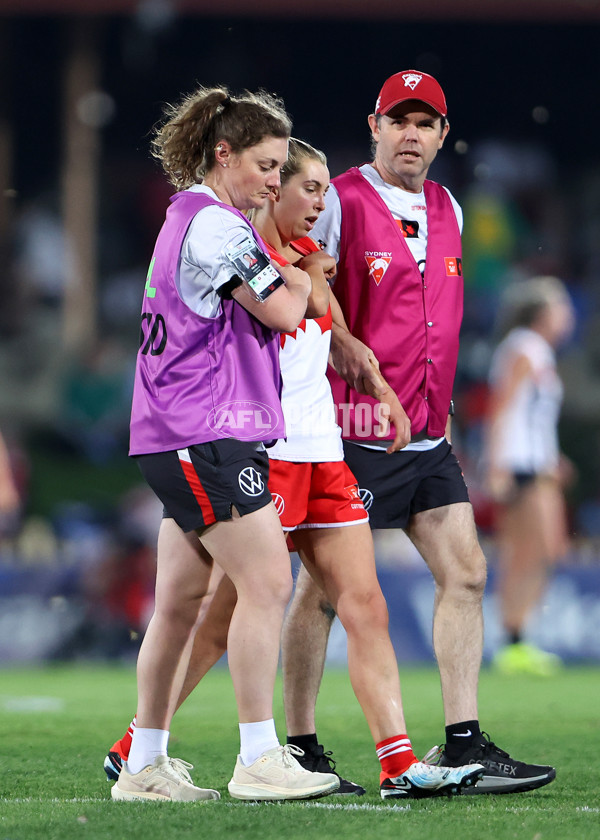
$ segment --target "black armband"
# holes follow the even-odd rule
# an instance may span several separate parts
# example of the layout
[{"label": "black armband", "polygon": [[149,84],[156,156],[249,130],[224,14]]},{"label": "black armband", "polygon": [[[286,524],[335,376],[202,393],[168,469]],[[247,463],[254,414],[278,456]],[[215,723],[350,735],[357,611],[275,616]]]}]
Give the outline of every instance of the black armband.
[{"label": "black armband", "polygon": [[232,292],[237,288],[242,285],[242,280],[239,276],[235,275],[231,279],[223,284],[217,289],[217,294],[222,298],[220,299],[228,300],[232,299]]},{"label": "black armband", "polygon": [[455,408],[454,401],[451,399],[449,406],[448,413],[449,416],[454,416],[455,412]]}]

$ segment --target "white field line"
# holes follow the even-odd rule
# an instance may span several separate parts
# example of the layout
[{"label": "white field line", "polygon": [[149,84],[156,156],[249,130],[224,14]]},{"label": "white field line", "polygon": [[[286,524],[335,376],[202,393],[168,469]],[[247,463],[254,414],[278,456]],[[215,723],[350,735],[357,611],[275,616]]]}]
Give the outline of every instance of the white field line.
[{"label": "white field line", "polygon": [[[231,807],[274,807],[284,804],[293,804],[308,808],[317,808],[329,810],[350,811],[407,811],[411,808],[410,804],[398,805],[349,804],[305,802],[288,803],[274,802],[260,802],[228,801],[224,800],[219,804]],[[70,798],[61,799],[57,798],[29,797],[21,798],[12,798],[2,797],[0,803],[6,804],[28,804],[32,803],[41,804],[49,803],[56,804],[92,804],[113,803],[109,797]],[[216,804],[211,801],[211,805]]]},{"label": "white field line", "polygon": [[[354,812],[358,811],[373,812],[406,812],[411,810],[411,804],[399,805],[377,805],[371,804],[303,802],[290,803],[270,802],[258,802],[228,801],[222,800],[220,804],[230,807],[276,807],[282,804],[293,804],[307,808]],[[112,802],[109,798],[99,797],[67,798],[50,798],[34,797],[16,798],[0,797],[0,803],[7,804],[49,803],[56,804],[99,804]],[[556,809],[547,807],[541,808],[529,806],[513,806],[503,809],[508,813],[520,814],[527,812],[539,813],[544,812],[553,813]],[[574,810],[579,813],[592,814],[600,814],[600,807],[576,806]],[[215,802],[199,804],[214,806]]]}]

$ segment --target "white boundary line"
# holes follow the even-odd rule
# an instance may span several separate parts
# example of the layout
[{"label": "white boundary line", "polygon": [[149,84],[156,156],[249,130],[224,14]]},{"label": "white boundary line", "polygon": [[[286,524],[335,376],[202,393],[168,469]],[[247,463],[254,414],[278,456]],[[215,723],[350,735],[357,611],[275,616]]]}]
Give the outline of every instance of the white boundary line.
[{"label": "white boundary line", "polygon": [[[305,808],[354,812],[358,811],[371,812],[407,812],[411,810],[413,803],[382,805],[369,804],[305,802],[301,801],[273,802],[250,802],[221,800],[221,804],[230,807],[254,807],[277,806],[285,804],[299,805]],[[0,797],[0,803],[7,804],[51,803],[56,804],[94,804],[113,803],[110,798],[99,797],[67,798],[63,799],[57,798],[28,797],[18,798]],[[538,808],[530,806],[514,806],[504,808],[505,812],[518,814],[528,812],[540,813],[547,812],[555,812],[556,808]],[[576,806],[573,811],[580,813],[595,815],[600,813],[600,807]]]},{"label": "white boundary line", "polygon": [[[390,805],[326,803],[298,801],[272,801],[268,802],[236,801],[221,800],[221,804],[230,807],[253,807],[277,806],[287,804],[299,805],[305,808],[314,808],[343,811],[380,811],[384,812],[395,811],[408,811],[412,808],[410,804],[402,805]],[[29,804],[33,803],[46,804],[93,804],[112,803],[110,797],[95,798],[90,797],[60,799],[56,798],[28,797],[22,798],[14,798],[1,797],[0,804]]]}]

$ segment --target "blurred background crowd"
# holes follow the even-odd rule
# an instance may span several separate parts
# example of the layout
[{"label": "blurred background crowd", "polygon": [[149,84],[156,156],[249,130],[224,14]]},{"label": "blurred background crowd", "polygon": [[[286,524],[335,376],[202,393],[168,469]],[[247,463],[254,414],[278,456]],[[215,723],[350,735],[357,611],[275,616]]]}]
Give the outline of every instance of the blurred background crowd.
[{"label": "blurred background crowd", "polygon": [[[332,176],[369,158],[367,119],[384,78],[408,66],[434,74],[444,86],[449,105],[450,134],[429,175],[449,187],[464,209],[465,320],[454,399],[456,406],[454,440],[471,492],[478,524],[493,568],[495,514],[481,478],[482,431],[487,409],[489,364],[497,340],[496,317],[503,288],[531,275],[555,275],[565,282],[575,310],[577,328],[558,354],[566,394],[560,425],[561,446],[575,468],[567,491],[570,543],[566,563],[600,569],[600,116],[596,86],[600,7],[598,0],[567,4],[544,0],[524,4],[420,2],[344,2],[220,3],[218,9],[203,0],[85,0],[2,0],[0,16],[0,429],[11,477],[0,491],[0,659],[126,655],[134,649],[152,605],[154,545],[161,510],[127,456],[130,399],[142,293],[151,252],[171,190],[148,151],[149,128],[160,118],[162,106],[198,84],[226,83],[234,90],[263,88],[282,96],[294,120],[294,133],[327,152]],[[419,562],[398,533],[377,535],[381,567],[405,567]]]}]

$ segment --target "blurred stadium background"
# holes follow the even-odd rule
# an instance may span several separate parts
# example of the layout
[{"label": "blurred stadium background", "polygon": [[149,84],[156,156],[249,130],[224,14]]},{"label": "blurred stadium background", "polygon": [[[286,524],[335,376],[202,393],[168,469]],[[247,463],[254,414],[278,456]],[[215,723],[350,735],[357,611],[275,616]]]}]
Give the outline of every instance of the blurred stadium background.
[{"label": "blurred stadium background", "polygon": [[[0,662],[46,659],[133,657],[151,607],[155,537],[161,511],[126,456],[130,392],[138,336],[141,293],[154,240],[171,190],[148,154],[148,133],[165,103],[200,84],[226,83],[236,90],[263,87],[282,96],[295,121],[294,133],[327,151],[333,176],[368,157],[367,116],[385,77],[409,66],[435,74],[443,84],[449,101],[451,134],[430,175],[451,188],[465,210],[464,252],[466,309],[456,390],[455,444],[464,467],[494,577],[493,522],[479,477],[480,434],[498,293],[509,280],[536,273],[555,274],[566,280],[577,310],[577,332],[559,359],[567,391],[560,433],[564,450],[577,466],[578,477],[568,496],[573,545],[529,631],[536,641],[568,658],[600,660],[600,173],[598,92],[599,0],[418,0],[306,0],[302,2],[255,0],[0,0],[0,430],[6,440],[21,499],[19,512],[0,521]],[[400,532],[376,534],[382,581],[391,602],[394,638],[401,660],[429,660],[430,578]],[[499,640],[494,598],[487,597],[487,658]],[[343,660],[343,637],[337,634],[329,650],[332,661]]]}]

